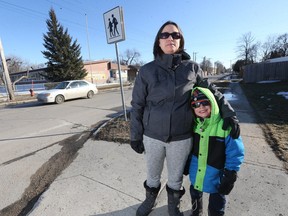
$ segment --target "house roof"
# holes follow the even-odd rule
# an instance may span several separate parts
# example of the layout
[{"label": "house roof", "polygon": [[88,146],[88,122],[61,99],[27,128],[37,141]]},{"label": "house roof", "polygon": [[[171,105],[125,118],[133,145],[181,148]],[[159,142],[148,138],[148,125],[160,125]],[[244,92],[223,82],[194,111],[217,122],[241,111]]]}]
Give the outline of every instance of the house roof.
[{"label": "house roof", "polygon": [[[118,70],[118,64],[116,63],[114,63],[110,60],[99,60],[97,61],[88,61],[84,62],[84,65],[94,64],[109,63],[109,69],[116,70]],[[120,65],[122,71],[123,70],[129,70],[129,67],[126,65]]]},{"label": "house roof", "polygon": [[288,56],[284,56],[286,57],[281,57],[277,58],[269,59],[264,62],[268,63],[283,62],[284,62],[288,61]]},{"label": "house roof", "polygon": [[[110,69],[114,70],[118,70],[118,64],[114,63],[111,62],[111,66]],[[126,65],[120,65],[121,70],[129,70],[129,67]]]},{"label": "house roof", "polygon": [[100,60],[88,61],[84,61],[83,63],[84,65],[93,64],[108,63],[112,61],[108,59],[102,59],[104,60]]},{"label": "house roof", "polygon": [[130,69],[139,70],[141,66],[137,65],[129,65],[128,68]]}]

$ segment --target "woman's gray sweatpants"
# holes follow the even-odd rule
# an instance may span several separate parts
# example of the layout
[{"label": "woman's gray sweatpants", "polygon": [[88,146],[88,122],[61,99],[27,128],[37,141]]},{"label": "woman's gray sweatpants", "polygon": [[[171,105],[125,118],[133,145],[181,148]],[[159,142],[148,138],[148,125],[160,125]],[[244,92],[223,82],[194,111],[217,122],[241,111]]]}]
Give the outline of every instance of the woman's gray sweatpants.
[{"label": "woman's gray sweatpants", "polygon": [[145,155],[147,166],[147,180],[146,184],[150,187],[154,187],[157,188],[160,184],[160,180],[164,164],[165,158],[166,158],[167,167],[168,173],[168,183],[169,188],[176,190],[180,190],[182,185],[184,167],[189,154],[192,148],[192,138],[187,139],[178,141],[174,141],[167,143],[145,136],[144,135],[143,140],[145,151]]}]

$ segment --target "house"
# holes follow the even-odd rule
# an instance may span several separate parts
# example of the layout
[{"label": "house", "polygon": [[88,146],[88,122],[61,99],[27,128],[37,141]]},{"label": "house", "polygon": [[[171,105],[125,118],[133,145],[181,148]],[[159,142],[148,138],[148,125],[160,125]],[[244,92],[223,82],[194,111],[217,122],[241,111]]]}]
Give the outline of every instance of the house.
[{"label": "house", "polygon": [[[119,82],[120,80],[118,69],[118,64],[113,62],[109,60],[101,60],[97,61],[88,61],[84,62],[84,67],[87,71],[87,75],[84,79],[91,82],[97,84],[95,85],[103,84],[111,82]],[[40,74],[45,74],[45,68],[38,68],[40,69],[35,69],[24,71],[14,73],[10,73],[10,78],[12,83],[23,84],[27,84],[32,82],[35,83],[44,83],[48,81]],[[122,82],[128,81],[128,72],[129,68],[125,65],[120,65],[121,74],[121,78]]]},{"label": "house", "polygon": [[130,82],[134,82],[139,71],[140,67],[141,66],[135,65],[129,65],[128,68],[129,68],[128,71],[128,81]]},{"label": "house", "polygon": [[282,57],[270,59],[267,60],[263,63],[270,63],[283,62],[287,62],[288,60],[288,56],[284,56],[286,57]]},{"label": "house", "polygon": [[[84,62],[84,67],[86,70],[88,74],[87,75],[84,79],[93,83],[97,84],[101,84],[115,82],[119,82],[120,79],[118,69],[118,64],[114,63],[109,60],[101,60],[97,61],[90,61]],[[128,70],[129,68],[125,65],[120,65],[121,74],[121,78],[122,82],[126,82],[128,79]]]},{"label": "house", "polygon": [[9,73],[10,77],[12,83],[18,83],[25,84],[30,83],[33,81],[35,83],[45,83],[46,81],[45,76],[44,78],[41,74],[45,73],[45,68],[39,68],[37,69],[33,69],[19,72],[15,72]]}]

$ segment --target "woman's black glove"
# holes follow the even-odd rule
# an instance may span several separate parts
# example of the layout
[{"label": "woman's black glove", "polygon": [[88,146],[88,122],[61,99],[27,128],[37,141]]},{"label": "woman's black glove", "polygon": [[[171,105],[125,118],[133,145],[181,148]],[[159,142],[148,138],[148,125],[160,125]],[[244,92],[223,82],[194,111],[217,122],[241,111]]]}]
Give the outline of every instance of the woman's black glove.
[{"label": "woman's black glove", "polygon": [[193,87],[193,88],[197,87],[208,88],[212,85],[211,84],[208,80],[208,78],[204,78],[200,77],[201,76],[197,74],[196,79],[196,81]]},{"label": "woman's black glove", "polygon": [[237,172],[233,170],[232,171],[225,169],[223,175],[220,180],[220,185],[218,189],[218,191],[220,194],[227,195],[231,192],[234,186],[234,184],[237,178]]},{"label": "woman's black glove", "polygon": [[135,141],[131,141],[130,144],[133,150],[138,153],[141,154],[145,151],[144,145],[142,140],[137,141],[139,140]]},{"label": "woman's black glove", "polygon": [[230,125],[231,129],[230,134],[233,139],[237,139],[240,135],[240,130],[239,121],[236,116],[231,116],[233,117],[227,117],[222,120],[224,120],[222,128],[223,130],[227,130]]}]

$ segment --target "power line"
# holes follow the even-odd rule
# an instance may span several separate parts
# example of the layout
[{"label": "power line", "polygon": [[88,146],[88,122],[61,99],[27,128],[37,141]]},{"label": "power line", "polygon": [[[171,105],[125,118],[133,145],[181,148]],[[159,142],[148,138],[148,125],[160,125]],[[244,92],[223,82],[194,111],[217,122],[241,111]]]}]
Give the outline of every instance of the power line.
[{"label": "power line", "polygon": [[[17,11],[22,13],[26,15],[29,13],[34,16],[44,18],[45,20],[49,17],[47,17],[48,13],[43,13],[36,10],[35,10],[11,3],[1,0],[0,1],[0,3],[7,7],[4,8],[11,10],[12,11]],[[57,19],[62,23],[67,23],[72,24],[76,26],[81,27],[84,31],[85,29],[85,25],[83,21],[83,24],[82,24],[75,22],[66,19],[58,18],[60,16],[57,16]],[[80,15],[84,17],[85,13],[80,13],[62,6],[62,5],[55,3],[53,3],[59,6],[60,6],[60,10],[62,10],[64,8],[68,10],[70,12],[77,13],[75,14]],[[96,30],[96,28],[90,27],[91,30]],[[47,2],[51,3],[53,2],[47,0]]]},{"label": "power line", "polygon": [[22,6],[7,2],[6,2],[2,0],[0,0],[0,3],[2,3],[7,6],[13,6],[11,7],[19,10],[22,11],[26,12],[24,11],[31,12],[33,14],[37,14],[42,16],[42,15],[46,17],[48,15],[43,13],[42,13],[36,10],[30,9],[31,8],[26,8]]}]

